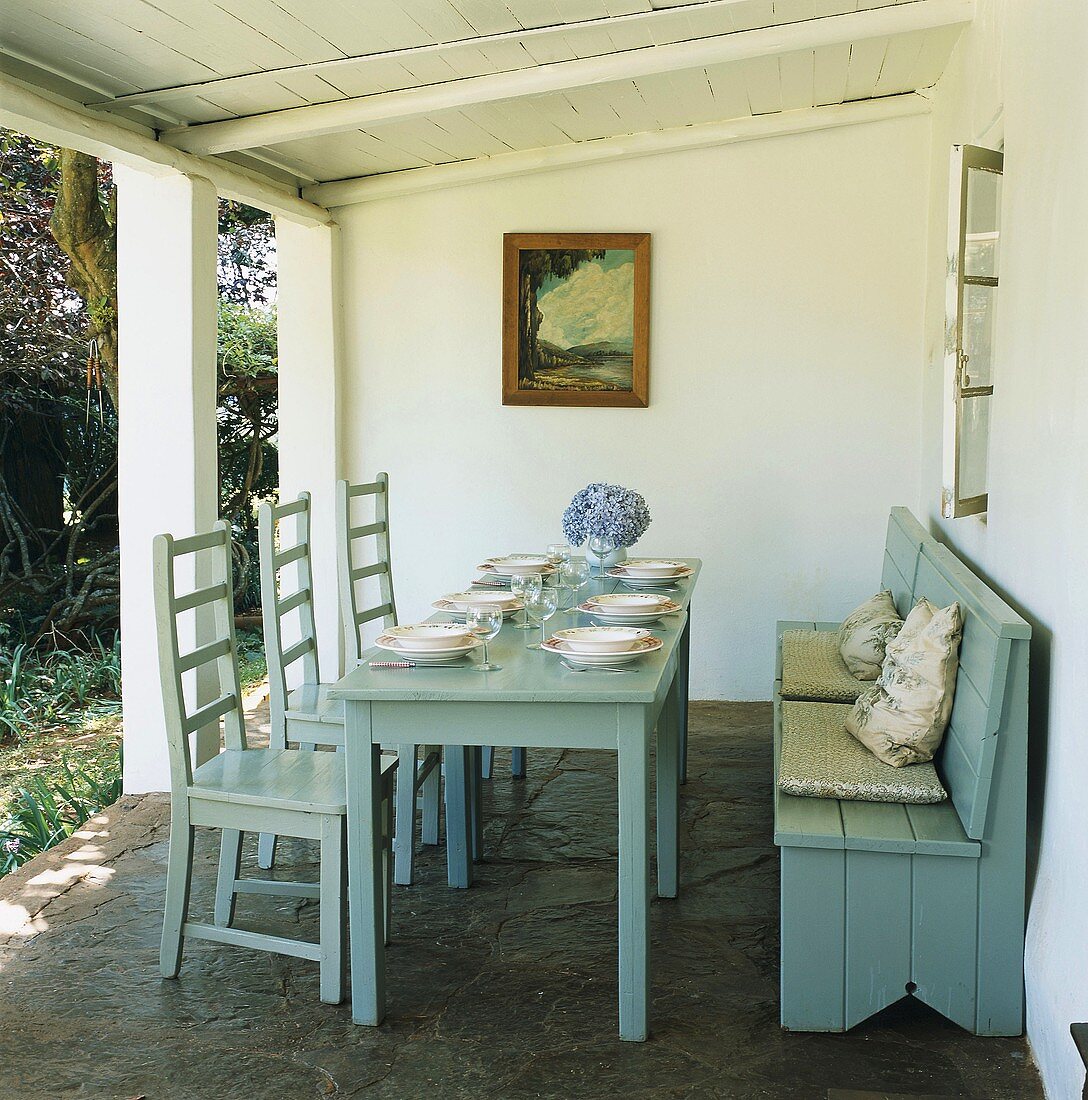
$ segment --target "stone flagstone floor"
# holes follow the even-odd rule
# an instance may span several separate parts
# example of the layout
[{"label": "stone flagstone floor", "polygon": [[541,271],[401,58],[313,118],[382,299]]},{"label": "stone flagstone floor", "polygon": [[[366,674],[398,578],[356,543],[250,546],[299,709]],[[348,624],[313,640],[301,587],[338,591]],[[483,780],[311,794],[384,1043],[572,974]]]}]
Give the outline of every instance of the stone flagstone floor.
[{"label": "stone flagstone floor", "polygon": [[[203,943],[189,945],[180,980],[163,982],[156,971],[169,807],[161,795],[124,799],[65,845],[0,882],[0,1097],[4,1100],[80,1097],[202,1100],[329,1097],[420,1098],[797,1098],[936,1097],[1017,1100],[1043,1096],[1024,1041],[973,1038],[914,1001],[905,1001],[844,1036],[785,1034],[777,1023],[777,853],[771,842],[769,704],[698,704],[693,707],[690,778],[682,799],[682,897],[653,903],[653,1037],[645,1044],[622,1044],[616,1037],[614,757],[600,753],[531,751],[528,780],[512,782],[503,752],[486,796],[488,854],[471,891],[446,889],[442,848],[421,852],[417,886],[396,889],[395,942],[389,953],[390,1012],[381,1029],[355,1028],[346,1005],[331,1008],[318,1002],[316,965]],[[315,905],[248,896],[238,902],[242,923],[316,932]],[[210,913],[216,854],[211,835],[201,831],[194,885],[195,912]],[[308,847],[289,843],[281,849],[282,874],[314,874]]]}]

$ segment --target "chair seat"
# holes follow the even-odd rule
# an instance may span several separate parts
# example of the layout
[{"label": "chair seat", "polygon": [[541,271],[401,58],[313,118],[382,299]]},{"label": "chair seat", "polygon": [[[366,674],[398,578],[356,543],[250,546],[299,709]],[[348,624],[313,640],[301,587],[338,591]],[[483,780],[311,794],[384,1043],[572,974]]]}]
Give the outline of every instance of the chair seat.
[{"label": "chair seat", "polygon": [[[346,813],[346,781],[342,757],[338,753],[266,749],[225,750],[195,770],[193,784],[187,789],[191,798],[303,812],[342,815]],[[396,757],[382,756],[382,772],[385,777],[396,767]]]},{"label": "chair seat", "polygon": [[344,708],[342,700],[327,698],[332,684],[305,684],[288,693],[286,715],[287,721],[312,722],[344,726]]},{"label": "chair seat", "polygon": [[872,684],[855,678],[849,671],[840,656],[837,633],[833,631],[799,630],[785,630],[781,635],[782,657],[782,675],[781,694],[783,698],[835,702],[853,702]]}]

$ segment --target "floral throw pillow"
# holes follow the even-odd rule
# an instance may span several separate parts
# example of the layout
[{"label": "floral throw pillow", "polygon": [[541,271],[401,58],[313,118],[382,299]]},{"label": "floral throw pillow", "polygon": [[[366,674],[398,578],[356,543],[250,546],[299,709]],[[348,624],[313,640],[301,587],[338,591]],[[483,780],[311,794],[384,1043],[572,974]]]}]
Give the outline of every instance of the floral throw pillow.
[{"label": "floral throw pillow", "polygon": [[957,603],[939,610],[923,597],[910,613],[897,637],[889,643],[879,680],[858,699],[845,722],[846,730],[883,762],[895,767],[931,761],[943,740],[953,705],[960,642],[963,630],[962,614]]},{"label": "floral throw pillow", "polygon": [[880,674],[887,643],[897,635],[904,622],[897,611],[890,590],[883,590],[860,606],[845,619],[838,632],[840,654],[846,667],[859,680],[876,680]]}]

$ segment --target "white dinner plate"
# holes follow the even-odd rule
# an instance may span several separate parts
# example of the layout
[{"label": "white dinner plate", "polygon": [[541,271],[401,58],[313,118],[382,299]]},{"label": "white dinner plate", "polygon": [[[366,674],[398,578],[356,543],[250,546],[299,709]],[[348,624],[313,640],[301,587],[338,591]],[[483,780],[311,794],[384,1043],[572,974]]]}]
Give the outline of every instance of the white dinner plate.
[{"label": "white dinner plate", "polygon": [[669,559],[631,559],[619,564],[630,575],[645,578],[667,578],[676,577],[687,568],[683,562]]},{"label": "white dinner plate", "polygon": [[421,664],[437,664],[453,661],[473,652],[483,644],[481,640],[474,637],[469,640],[469,644],[445,650],[433,650],[423,651],[406,649],[398,640],[384,633],[376,639],[375,644],[378,648],[394,653],[403,658]]},{"label": "white dinner plate", "polygon": [[651,578],[634,576],[622,569],[624,568],[620,566],[607,570],[607,576],[621,580],[630,586],[636,588],[650,588],[665,587],[694,575],[695,569],[687,567],[681,572],[672,576]]},{"label": "white dinner plate", "polygon": [[509,576],[523,574],[542,573],[554,571],[556,567],[551,564],[545,555],[521,554],[510,554],[488,558],[480,568],[487,569],[503,576]]},{"label": "white dinner plate", "polygon": [[619,615],[628,614],[641,615],[669,610],[679,610],[680,606],[665,595],[644,593],[613,593],[590,596],[585,600],[606,613]]},{"label": "white dinner plate", "polygon": [[553,637],[542,643],[542,649],[568,660],[571,664],[588,666],[599,665],[613,666],[632,662],[640,657],[657,651],[664,645],[661,639],[652,637],[639,642],[634,649],[620,653],[599,653],[595,654],[579,653],[572,650],[569,644]]},{"label": "white dinner plate", "polygon": [[387,627],[384,634],[398,642],[405,651],[447,652],[454,648],[462,647],[473,640],[464,627],[449,623],[422,623],[418,624]]},{"label": "white dinner plate", "polygon": [[630,614],[615,614],[602,610],[590,601],[578,605],[578,610],[606,624],[624,626],[649,626],[681,610],[680,605],[673,605],[659,611],[634,615]]},{"label": "white dinner plate", "polygon": [[592,626],[562,629],[554,632],[553,638],[568,645],[571,651],[581,654],[592,654],[603,653],[612,655],[630,652],[641,642],[652,635],[647,630],[629,626]]},{"label": "white dinner plate", "polygon": [[[466,615],[466,607],[462,603],[459,607],[457,602],[444,598],[433,602],[431,606],[438,611],[463,621]],[[480,604],[476,606],[494,606],[501,609],[505,619],[508,619],[524,608],[524,604],[518,601],[501,604]]]}]

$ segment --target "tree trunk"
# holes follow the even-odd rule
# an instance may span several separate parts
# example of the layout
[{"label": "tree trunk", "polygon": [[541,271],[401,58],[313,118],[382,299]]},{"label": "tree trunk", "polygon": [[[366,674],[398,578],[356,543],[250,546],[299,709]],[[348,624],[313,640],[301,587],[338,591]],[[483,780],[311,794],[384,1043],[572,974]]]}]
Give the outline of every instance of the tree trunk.
[{"label": "tree trunk", "polygon": [[82,153],[62,148],[59,158],[60,173],[57,193],[50,225],[52,235],[72,263],[65,280],[86,302],[89,319],[89,336],[98,339],[104,381],[115,408],[119,410],[118,389],[116,238],[112,214],[103,204],[100,197],[97,159]]}]

